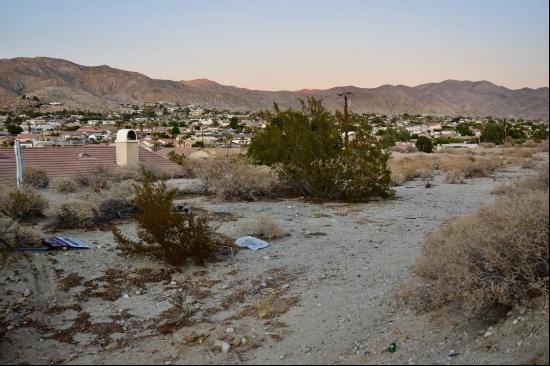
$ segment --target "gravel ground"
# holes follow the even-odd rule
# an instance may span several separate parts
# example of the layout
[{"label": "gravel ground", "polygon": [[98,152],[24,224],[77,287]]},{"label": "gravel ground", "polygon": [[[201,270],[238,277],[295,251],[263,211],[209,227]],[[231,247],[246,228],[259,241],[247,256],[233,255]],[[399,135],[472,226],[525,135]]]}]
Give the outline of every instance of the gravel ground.
[{"label": "gravel ground", "polygon": [[[207,211],[217,222],[218,231],[233,238],[250,233],[250,222],[259,213],[270,215],[282,222],[290,235],[272,241],[270,247],[259,251],[240,250],[204,267],[191,266],[174,272],[161,263],[141,258],[122,257],[117,251],[111,233],[103,231],[66,231],[61,234],[76,236],[91,244],[91,250],[30,254],[0,268],[1,291],[0,310],[5,320],[6,333],[0,342],[0,361],[7,363],[128,363],[132,364],[229,363],[311,364],[388,363],[483,363],[548,362],[548,310],[514,309],[503,322],[492,326],[462,318],[459,314],[417,315],[395,300],[395,291],[411,278],[410,269],[419,255],[423,237],[450,218],[470,213],[494,200],[491,190],[499,183],[531,172],[517,168],[506,168],[493,177],[468,180],[467,184],[447,185],[440,176],[435,176],[433,188],[426,188],[423,181],[412,181],[396,189],[398,199],[364,204],[310,203],[300,199],[275,201],[226,203],[195,195],[184,202]],[[130,234],[136,229],[134,223],[121,223],[118,228]],[[384,351],[390,342],[398,343],[395,354]],[[172,185],[189,185],[195,182],[177,180]]]}]

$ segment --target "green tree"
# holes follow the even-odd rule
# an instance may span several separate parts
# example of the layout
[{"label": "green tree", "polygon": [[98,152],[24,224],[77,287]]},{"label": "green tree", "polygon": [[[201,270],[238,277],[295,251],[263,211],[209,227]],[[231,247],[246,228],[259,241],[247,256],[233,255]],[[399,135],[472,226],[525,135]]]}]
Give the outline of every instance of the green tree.
[{"label": "green tree", "polygon": [[497,144],[502,144],[504,141],[504,128],[500,125],[493,121],[487,123],[484,128],[481,135],[481,141],[486,142]]},{"label": "green tree", "polygon": [[13,124],[8,124],[6,128],[9,133],[15,135],[19,134],[19,133],[23,132],[23,128],[21,126]]},{"label": "green tree", "polygon": [[431,153],[433,150],[433,144],[431,139],[425,136],[419,136],[416,142],[416,148],[421,152],[427,153]]},{"label": "green tree", "polygon": [[302,102],[302,111],[288,110],[280,111],[275,104],[275,112],[266,128],[255,135],[251,141],[248,151],[249,156],[255,161],[272,166],[277,172],[279,176],[301,194],[318,198],[363,201],[375,196],[389,197],[393,194],[389,188],[390,173],[387,164],[389,153],[373,135],[369,125],[357,116],[351,116],[350,125],[356,125],[356,138],[350,142],[345,150],[341,131],[337,126],[337,119],[322,106],[321,101],[314,98],[308,98],[307,102]]},{"label": "green tree", "polygon": [[466,123],[461,123],[456,126],[455,131],[461,135],[462,136],[473,136],[474,134],[472,130],[470,128]]},{"label": "green tree", "polygon": [[170,134],[174,137],[178,136],[180,134],[180,130],[179,127],[175,126],[173,126],[170,131]]}]

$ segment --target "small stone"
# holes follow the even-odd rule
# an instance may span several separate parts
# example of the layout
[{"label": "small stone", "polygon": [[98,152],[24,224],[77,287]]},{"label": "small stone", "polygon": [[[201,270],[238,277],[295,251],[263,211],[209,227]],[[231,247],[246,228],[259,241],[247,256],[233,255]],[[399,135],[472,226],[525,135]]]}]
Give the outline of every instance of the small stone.
[{"label": "small stone", "polygon": [[228,333],[232,333],[234,332],[234,328],[230,327],[228,327],[227,329],[226,327],[226,332]]},{"label": "small stone", "polygon": [[230,349],[230,345],[228,343],[218,340],[217,339],[214,343],[215,348],[216,347],[220,347],[221,351],[224,353],[228,353]]},{"label": "small stone", "polygon": [[171,280],[170,285],[176,285],[177,284],[176,281],[172,281]]},{"label": "small stone", "polygon": [[126,293],[124,293],[122,297],[125,299],[127,299],[131,297]]},{"label": "small stone", "polygon": [[268,256],[264,256],[263,258],[264,260],[268,260],[271,258]]},{"label": "small stone", "polygon": [[280,287],[283,289],[287,289],[291,286],[287,283],[284,284]]},{"label": "small stone", "polygon": [[494,335],[494,329],[495,328],[491,327],[484,333],[484,337],[489,337]]},{"label": "small stone", "polygon": [[10,325],[6,327],[7,330],[11,330],[14,328],[12,327],[14,326]]},{"label": "small stone", "polygon": [[30,296],[31,292],[32,291],[28,288],[25,288],[24,293],[23,291],[23,296],[26,297]]},{"label": "small stone", "polygon": [[281,355],[279,358],[282,360],[287,356],[285,355]]},{"label": "small stone", "polygon": [[455,351],[451,349],[448,353],[448,357],[453,358],[457,357],[459,354],[460,353],[456,352]]},{"label": "small stone", "polygon": [[267,283],[265,282],[263,282],[259,285],[261,285],[261,287],[267,287]]}]

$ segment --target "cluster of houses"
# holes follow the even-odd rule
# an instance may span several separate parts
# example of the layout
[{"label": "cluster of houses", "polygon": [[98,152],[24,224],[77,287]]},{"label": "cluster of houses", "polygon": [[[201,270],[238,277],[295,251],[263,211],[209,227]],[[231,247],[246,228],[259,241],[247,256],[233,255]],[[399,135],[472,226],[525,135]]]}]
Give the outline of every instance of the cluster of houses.
[{"label": "cluster of houses", "polygon": [[[23,114],[0,114],[0,145],[8,146],[18,139],[22,147],[31,148],[51,146],[101,144],[112,144],[115,139],[116,131],[122,128],[130,128],[137,131],[141,147],[151,151],[158,151],[162,149],[181,149],[226,148],[245,148],[250,142],[254,132],[266,126],[266,121],[261,118],[259,114],[215,110],[196,105],[181,105],[164,102],[141,105],[121,105],[117,113],[69,112],[53,112],[30,116]],[[453,140],[477,140],[481,134],[482,127],[487,119],[436,117],[425,115],[410,115],[390,116],[378,114],[367,114],[366,116],[373,127],[374,134],[382,135],[388,128],[406,130],[412,137],[423,136]],[[461,123],[467,125],[471,132],[469,136],[461,136],[457,128]],[[17,134],[11,133],[6,128],[15,119],[19,127]],[[537,122],[548,124],[545,120]],[[352,131],[349,138],[353,138]]]}]

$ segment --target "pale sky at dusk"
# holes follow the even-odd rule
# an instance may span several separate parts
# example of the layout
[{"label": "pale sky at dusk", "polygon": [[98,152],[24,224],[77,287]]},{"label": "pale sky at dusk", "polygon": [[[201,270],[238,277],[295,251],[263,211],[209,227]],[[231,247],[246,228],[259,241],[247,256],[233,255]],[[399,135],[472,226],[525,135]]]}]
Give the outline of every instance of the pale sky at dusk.
[{"label": "pale sky at dusk", "polygon": [[93,1],[49,0],[34,1],[18,0],[1,0],[0,5],[0,58],[44,56],[66,59],[84,65],[104,65],[139,72],[155,78],[178,80],[208,78],[224,84],[267,90],[314,88],[326,88],[341,85],[374,87],[385,84],[415,85],[448,79],[471,80],[487,80],[512,88],[548,86],[549,70],[549,8],[547,0],[359,0],[337,1],[261,0],[175,1],[97,0]]}]

